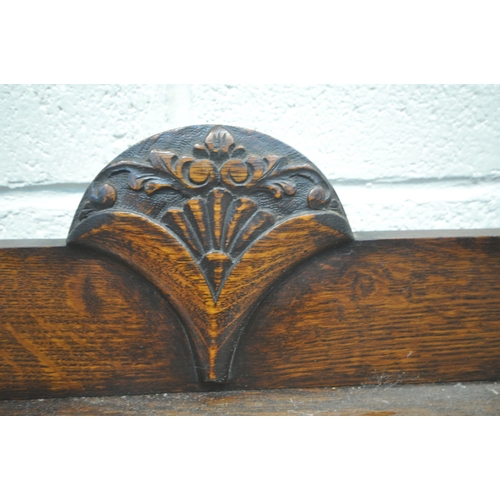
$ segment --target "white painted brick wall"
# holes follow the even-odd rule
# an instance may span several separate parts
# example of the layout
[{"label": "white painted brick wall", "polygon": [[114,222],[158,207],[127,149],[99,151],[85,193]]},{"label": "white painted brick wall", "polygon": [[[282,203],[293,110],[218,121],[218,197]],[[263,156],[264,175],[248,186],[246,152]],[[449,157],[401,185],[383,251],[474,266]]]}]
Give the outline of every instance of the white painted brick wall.
[{"label": "white painted brick wall", "polygon": [[313,86],[281,85],[170,85],[32,85],[0,85],[0,238],[64,238],[77,205],[87,185],[107,163],[129,146],[153,134],[176,127],[200,123],[219,123],[256,129],[286,142],[311,159],[331,180],[341,199],[354,231],[402,229],[452,229],[500,227],[500,86],[468,85],[317,85]]}]

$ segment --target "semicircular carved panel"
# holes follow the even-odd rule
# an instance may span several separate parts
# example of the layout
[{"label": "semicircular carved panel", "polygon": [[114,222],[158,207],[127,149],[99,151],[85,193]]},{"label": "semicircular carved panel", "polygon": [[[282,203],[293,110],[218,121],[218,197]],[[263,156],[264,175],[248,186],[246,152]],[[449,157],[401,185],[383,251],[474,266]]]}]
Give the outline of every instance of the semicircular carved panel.
[{"label": "semicircular carved panel", "polygon": [[76,213],[68,238],[69,243],[95,247],[120,257],[155,283],[170,300],[183,321],[190,339],[201,381],[226,382],[230,376],[231,361],[246,319],[272,283],[299,262],[323,249],[343,244],[352,239],[352,233],[341,204],[329,182],[309,160],[290,147],[266,135],[240,128],[207,125],[182,128],[154,136],[130,148],[105,167],[88,188]]}]

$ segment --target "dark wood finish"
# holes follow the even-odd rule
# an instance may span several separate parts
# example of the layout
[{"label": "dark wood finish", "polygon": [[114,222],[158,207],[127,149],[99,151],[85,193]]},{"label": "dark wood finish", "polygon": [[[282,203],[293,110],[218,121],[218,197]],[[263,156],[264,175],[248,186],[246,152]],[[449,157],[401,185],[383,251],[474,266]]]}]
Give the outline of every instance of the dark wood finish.
[{"label": "dark wood finish", "polygon": [[248,383],[253,387],[316,387],[324,385],[348,385],[379,383],[415,383],[469,380],[500,380],[500,237],[462,238],[358,241],[312,258],[295,270],[267,297],[248,326],[236,354],[234,365],[234,376],[238,384]]},{"label": "dark wood finish", "polygon": [[195,126],[161,134],[146,140],[120,155],[100,173],[85,194],[75,216],[68,240],[72,244],[90,246],[115,255],[153,282],[169,300],[182,319],[191,343],[201,381],[227,382],[234,351],[246,320],[272,282],[300,261],[326,248],[340,245],[352,240],[352,234],[340,202],[328,181],[312,163],[293,149],[263,134],[234,127]]},{"label": "dark wood finish", "polygon": [[301,388],[345,385],[500,380],[500,233],[477,233],[440,235],[416,233],[412,239],[389,233],[380,239],[370,233],[354,239],[339,199],[320,171],[295,150],[263,134],[234,127],[198,126],[171,131],[145,140],[117,157],[96,178],[82,198],[65,246],[13,248],[9,242],[0,247],[0,398],[17,398],[253,389]]},{"label": "dark wood finish", "polygon": [[183,386],[197,389],[197,379],[193,363],[187,362],[192,356],[182,326],[166,301],[144,278],[122,265],[94,252],[63,247],[55,248],[3,249],[0,253],[0,397],[5,398],[54,395],[136,393],[160,390],[178,390]]},{"label": "dark wood finish", "polygon": [[288,416],[311,415],[358,415],[362,416],[449,415],[500,415],[500,383],[460,383],[454,384],[405,385],[397,386],[374,386],[314,389],[292,389],[261,391],[241,391],[198,393],[166,394],[89,398],[71,398],[19,401],[0,401],[0,415],[151,415],[155,416],[168,415],[186,416],[191,415],[271,415]]},{"label": "dark wood finish", "polygon": [[124,265],[95,251],[73,248],[0,249],[0,357],[0,396],[4,398],[179,391],[247,388],[314,387],[364,384],[482,380],[500,379],[500,238],[496,237],[359,241],[315,256],[278,281],[258,307],[247,324],[236,352],[230,379],[226,385],[198,384],[194,360],[181,324],[157,288]]}]

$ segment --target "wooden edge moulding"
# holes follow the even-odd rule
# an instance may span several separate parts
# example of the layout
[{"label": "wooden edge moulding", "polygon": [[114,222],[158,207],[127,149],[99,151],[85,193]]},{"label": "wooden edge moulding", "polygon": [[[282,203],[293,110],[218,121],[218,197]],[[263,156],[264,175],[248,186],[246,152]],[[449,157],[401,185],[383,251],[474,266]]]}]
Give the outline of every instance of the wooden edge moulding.
[{"label": "wooden edge moulding", "polygon": [[500,380],[500,231],[494,230],[448,234],[371,234],[354,237],[338,196],[320,170],[296,150],[264,134],[242,128],[202,125],[178,129],[151,137],[126,150],[102,170],[88,188],[77,210],[65,246],[4,244],[0,251],[0,398],[7,399],[249,389],[308,388],[346,385]]}]

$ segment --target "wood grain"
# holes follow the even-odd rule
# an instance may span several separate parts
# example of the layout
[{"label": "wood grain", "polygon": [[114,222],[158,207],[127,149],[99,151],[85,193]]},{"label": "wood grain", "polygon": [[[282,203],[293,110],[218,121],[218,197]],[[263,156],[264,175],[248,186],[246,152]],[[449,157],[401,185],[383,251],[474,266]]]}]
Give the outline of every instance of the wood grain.
[{"label": "wood grain", "polygon": [[201,381],[212,382],[226,382],[230,371],[231,363],[244,324],[263,294],[272,283],[295,264],[323,249],[345,243],[349,239],[338,230],[337,224],[331,224],[332,215],[324,213],[297,217],[285,220],[271,231],[261,236],[234,265],[215,301],[203,274],[185,246],[181,244],[173,234],[157,224],[139,215],[114,212],[97,215],[82,224],[73,233],[73,243],[103,250],[121,259],[148,279],[166,296],[181,318],[190,339]]},{"label": "wood grain", "polygon": [[8,243],[0,245],[0,398],[13,398],[154,393],[176,391],[220,391],[378,384],[500,380],[500,235],[449,233],[446,238],[418,233],[418,239],[391,234],[365,235],[355,241],[340,200],[320,170],[296,150],[264,134],[236,127],[201,125],[174,130],[150,137],[122,153],[99,173],[83,196],[70,229],[67,246],[14,248]]},{"label": "wood grain", "polygon": [[0,392],[1,398],[22,397],[38,397],[49,395],[136,393],[198,386],[193,362],[185,363],[192,357],[182,326],[168,304],[154,287],[133,271],[94,252],[61,247],[57,248],[4,249],[0,251]]},{"label": "wood grain", "polygon": [[500,373],[500,237],[421,239],[360,241],[312,258],[276,287],[263,303],[242,338],[234,363],[234,383],[240,387],[250,383],[252,387],[317,387],[323,385],[349,385],[377,383],[415,383],[468,380],[499,380]]},{"label": "wood grain", "polygon": [[341,204],[332,187],[317,167],[295,150],[272,138],[254,131],[217,125],[188,127],[149,138],[125,152],[104,168],[87,190],[76,213],[68,239],[69,244],[95,248],[116,256],[153,282],[170,301],[182,320],[194,352],[200,381],[223,383],[228,380],[235,349],[247,318],[273,281],[302,260],[326,248],[338,246],[352,240],[352,233]]},{"label": "wood grain", "polygon": [[46,248],[0,249],[0,398],[53,397],[59,395],[98,395],[302,387],[487,380],[500,380],[500,237],[468,237],[464,238],[402,239],[361,241],[325,251],[299,265],[288,275],[281,278],[253,311],[237,348],[228,384],[198,383],[194,358],[182,325],[159,288],[121,263],[99,252],[67,247]]}]

